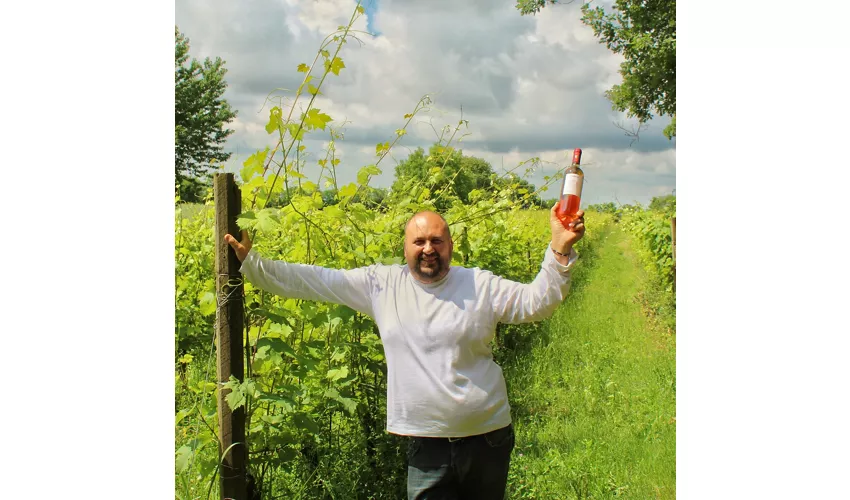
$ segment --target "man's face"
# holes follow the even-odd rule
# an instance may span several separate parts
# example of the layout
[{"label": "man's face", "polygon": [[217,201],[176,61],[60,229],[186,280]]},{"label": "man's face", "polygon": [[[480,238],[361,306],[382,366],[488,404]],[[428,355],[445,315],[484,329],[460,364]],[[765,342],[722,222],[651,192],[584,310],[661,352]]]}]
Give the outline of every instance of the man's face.
[{"label": "man's face", "polygon": [[443,219],[434,212],[424,212],[415,216],[407,225],[405,232],[404,255],[409,267],[415,278],[424,283],[430,283],[440,280],[448,273],[452,255],[453,246],[448,227]]}]

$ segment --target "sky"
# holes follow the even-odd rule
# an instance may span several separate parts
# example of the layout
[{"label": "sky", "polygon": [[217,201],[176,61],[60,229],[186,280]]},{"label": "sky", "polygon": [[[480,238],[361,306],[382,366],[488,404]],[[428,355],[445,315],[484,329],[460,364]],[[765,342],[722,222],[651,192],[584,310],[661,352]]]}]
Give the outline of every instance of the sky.
[{"label": "sky", "polygon": [[[545,178],[568,166],[573,148],[582,147],[585,177],[583,205],[605,202],[647,204],[654,197],[673,193],[676,185],[676,139],[668,140],[660,133],[670,120],[659,116],[647,123],[636,142],[616,125],[632,130],[638,122],[612,109],[603,92],[622,80],[617,70],[623,57],[612,53],[594,37],[591,29],[581,23],[580,2],[548,6],[535,16],[521,16],[512,0],[448,1],[364,0],[365,15],[358,19],[353,28],[367,32],[346,45],[340,55],[347,67],[326,80],[315,106],[335,119],[333,124],[345,123],[345,140],[335,144],[340,163],[337,173],[342,182],[353,182],[360,167],[375,163],[375,144],[393,139],[404,118],[425,94],[432,96],[428,114],[419,115],[389,156],[379,166],[384,173],[371,181],[372,186],[390,187],[395,165],[417,147],[427,148],[438,139],[436,131],[463,119],[469,122],[456,146],[468,155],[484,158],[500,173],[516,168],[521,162],[537,157],[543,162],[527,179],[539,188]],[[323,38],[349,19],[357,3],[351,0],[254,0],[239,2],[219,0],[176,0],[175,23],[190,40],[190,54],[197,59],[220,57],[226,61],[228,89],[224,96],[238,113],[224,151],[233,153],[224,168],[237,173],[248,156],[275,143],[264,128],[269,116],[267,97],[293,94],[274,90],[297,88],[304,75],[295,70],[300,63],[310,64]],[[307,139],[308,165],[315,165],[326,145],[327,135],[314,134]],[[557,197],[557,184],[541,196],[546,199]],[[307,174],[315,181],[316,168],[308,166]]]}]

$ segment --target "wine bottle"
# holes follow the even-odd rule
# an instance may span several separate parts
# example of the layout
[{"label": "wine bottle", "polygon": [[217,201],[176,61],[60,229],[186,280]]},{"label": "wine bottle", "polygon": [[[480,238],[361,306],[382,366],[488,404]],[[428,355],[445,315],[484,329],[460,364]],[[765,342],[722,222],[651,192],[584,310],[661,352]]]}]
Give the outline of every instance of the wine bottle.
[{"label": "wine bottle", "polygon": [[581,170],[580,165],[582,151],[580,148],[576,148],[573,153],[572,164],[566,169],[562,186],[559,204],[556,214],[557,218],[561,221],[564,227],[568,228],[568,224],[577,218],[576,214],[579,209],[584,177],[583,171]]}]

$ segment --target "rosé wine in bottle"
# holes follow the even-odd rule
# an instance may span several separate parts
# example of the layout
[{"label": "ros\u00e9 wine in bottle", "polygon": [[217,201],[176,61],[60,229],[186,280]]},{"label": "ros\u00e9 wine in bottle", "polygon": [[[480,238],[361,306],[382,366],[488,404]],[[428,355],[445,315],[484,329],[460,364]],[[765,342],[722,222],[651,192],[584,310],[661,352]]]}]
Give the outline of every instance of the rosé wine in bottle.
[{"label": "ros\u00e9 wine in bottle", "polygon": [[584,177],[583,171],[581,170],[580,165],[582,150],[579,148],[575,148],[571,166],[566,169],[561,190],[559,205],[556,211],[556,216],[568,230],[568,224],[577,218],[576,213],[579,209]]}]

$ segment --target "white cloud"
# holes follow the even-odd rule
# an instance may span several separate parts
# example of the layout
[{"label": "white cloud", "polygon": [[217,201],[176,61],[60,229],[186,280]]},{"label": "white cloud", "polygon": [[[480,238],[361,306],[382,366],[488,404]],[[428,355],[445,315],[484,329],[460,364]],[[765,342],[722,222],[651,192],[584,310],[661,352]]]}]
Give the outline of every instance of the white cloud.
[{"label": "white cloud", "polygon": [[[346,65],[339,76],[329,75],[315,104],[339,124],[346,120],[345,140],[336,144],[344,159],[339,178],[353,180],[359,167],[374,162],[375,143],[393,139],[404,118],[426,92],[435,96],[431,112],[416,119],[394,153],[395,160],[403,159],[413,147],[427,146],[437,138],[428,121],[437,129],[446,124],[455,125],[462,115],[469,123],[469,135],[460,144],[465,152],[488,159],[496,170],[536,156],[565,165],[572,147],[583,147],[586,161],[596,161],[599,167],[588,164],[588,187],[599,187],[600,201],[613,200],[613,193],[644,202],[675,187],[675,141],[668,141],[660,134],[667,118],[653,121],[635,145],[612,122],[630,123],[613,109],[602,93],[620,80],[618,72],[621,56],[611,54],[580,21],[580,3],[548,6],[535,16],[521,16],[513,3],[499,0],[452,1],[381,0],[371,25],[381,36],[358,35],[365,42],[350,41],[340,54]],[[304,74],[295,72],[298,63],[311,63],[324,36],[347,22],[356,4],[351,0],[253,0],[236,4],[222,0],[177,0],[176,23],[192,41],[192,56],[220,56],[227,61],[228,99],[240,112],[228,147],[239,147],[239,156],[227,163],[232,171],[255,149],[274,144],[264,129],[269,114],[262,102],[275,87],[296,88]],[[392,158],[381,165],[385,174],[374,182],[387,187],[392,181]],[[322,134],[307,145],[315,154],[327,135]],[[366,30],[366,16],[357,21],[356,29]],[[542,172],[531,181],[542,182]]]}]

